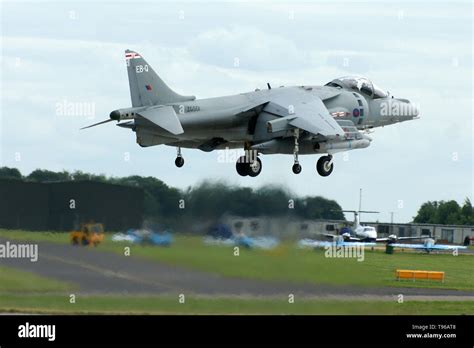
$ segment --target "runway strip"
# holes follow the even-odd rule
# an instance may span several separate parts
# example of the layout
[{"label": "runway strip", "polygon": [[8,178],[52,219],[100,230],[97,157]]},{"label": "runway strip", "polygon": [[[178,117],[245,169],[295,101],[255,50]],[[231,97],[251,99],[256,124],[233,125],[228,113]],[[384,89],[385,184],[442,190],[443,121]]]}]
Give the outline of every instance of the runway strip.
[{"label": "runway strip", "polygon": [[[32,272],[42,276],[73,283],[80,287],[78,293],[91,294],[113,294],[156,295],[163,294],[176,295],[181,294],[214,297],[236,296],[245,297],[274,297],[287,296],[291,293],[299,296],[315,298],[342,299],[391,300],[402,294],[408,299],[433,300],[474,299],[474,292],[440,289],[402,288],[363,288],[355,286],[341,286],[306,284],[296,284],[224,277],[210,273],[197,271],[131,256],[125,256],[97,249],[44,242],[39,242],[39,257],[37,262],[32,262],[28,259],[0,259],[2,265]],[[0,243],[4,243],[6,239],[0,239]]]}]

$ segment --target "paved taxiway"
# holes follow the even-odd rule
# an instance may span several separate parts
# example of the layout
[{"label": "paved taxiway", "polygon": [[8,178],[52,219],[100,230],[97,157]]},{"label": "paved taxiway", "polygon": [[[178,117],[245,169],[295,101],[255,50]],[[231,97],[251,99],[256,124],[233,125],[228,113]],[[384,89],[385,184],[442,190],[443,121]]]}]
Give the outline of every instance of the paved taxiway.
[{"label": "paved taxiway", "polygon": [[[181,293],[204,296],[238,296],[267,297],[286,296],[290,293],[306,297],[386,299],[395,297],[399,294],[418,298],[429,299],[450,300],[454,298],[474,300],[474,292],[443,289],[403,288],[392,288],[388,287],[374,288],[363,288],[355,286],[339,286],[308,284],[296,284],[224,277],[210,273],[197,271],[131,256],[126,256],[97,249],[87,248],[44,242],[39,242],[39,257],[37,262],[32,262],[28,259],[2,259],[1,264],[41,275],[76,284],[79,288],[79,293],[98,294],[165,294],[176,295]],[[6,241],[0,239],[1,244]]]}]

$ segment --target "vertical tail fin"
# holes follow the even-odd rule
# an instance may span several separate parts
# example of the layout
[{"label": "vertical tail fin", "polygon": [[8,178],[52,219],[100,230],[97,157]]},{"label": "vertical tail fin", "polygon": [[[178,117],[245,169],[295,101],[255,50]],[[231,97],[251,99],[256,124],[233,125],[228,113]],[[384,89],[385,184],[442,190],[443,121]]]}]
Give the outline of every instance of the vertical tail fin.
[{"label": "vertical tail fin", "polygon": [[360,226],[360,221],[359,214],[358,212],[354,212],[354,228],[358,228],[356,227]]},{"label": "vertical tail fin", "polygon": [[189,101],[194,100],[195,96],[183,96],[176,93],[168,87],[141,55],[136,52],[130,50],[126,50],[125,55],[127,66],[132,105],[134,107],[152,105],[161,105],[169,103]]}]

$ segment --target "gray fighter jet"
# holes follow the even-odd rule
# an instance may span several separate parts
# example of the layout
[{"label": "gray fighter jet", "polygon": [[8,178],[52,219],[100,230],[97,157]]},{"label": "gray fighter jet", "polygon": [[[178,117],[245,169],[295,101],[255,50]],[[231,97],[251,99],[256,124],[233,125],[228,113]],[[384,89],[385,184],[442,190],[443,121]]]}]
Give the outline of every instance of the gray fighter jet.
[{"label": "gray fighter jet", "polygon": [[315,154],[325,154],[317,160],[316,169],[321,176],[329,176],[333,170],[332,154],[339,152],[368,147],[372,139],[367,135],[368,129],[383,126],[414,119],[418,116],[418,109],[406,99],[394,98],[364,77],[344,77],[336,79],[323,86],[296,86],[273,88],[268,84],[266,89],[229,96],[204,99],[180,95],[169,88],[139,53],[126,49],[125,54],[132,103],[132,107],[123,108],[112,111],[109,119],[83,128],[87,128],[112,121],[123,121],[118,126],[130,129],[136,133],[136,141],[140,146],[169,145],[177,148],[176,167],[182,167],[184,163],[181,148],[194,148],[208,152],[218,149],[242,148],[246,154],[237,160],[236,169],[239,175],[255,177],[261,173],[262,165],[259,154],[292,154],[294,158],[293,171],[296,175],[303,170],[298,160],[298,155]]}]

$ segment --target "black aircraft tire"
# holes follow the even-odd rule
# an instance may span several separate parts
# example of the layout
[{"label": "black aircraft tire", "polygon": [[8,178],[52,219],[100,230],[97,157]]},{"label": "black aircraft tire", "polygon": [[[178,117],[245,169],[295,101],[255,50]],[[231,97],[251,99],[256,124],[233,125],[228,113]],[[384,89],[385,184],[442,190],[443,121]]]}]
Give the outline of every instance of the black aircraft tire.
[{"label": "black aircraft tire", "polygon": [[334,166],[333,162],[329,165],[330,161],[331,163],[332,157],[330,156],[322,156],[317,162],[316,169],[317,167],[317,171],[321,176],[325,177],[328,176],[332,173]]},{"label": "black aircraft tire", "polygon": [[292,170],[294,174],[298,174],[301,173],[302,169],[301,165],[299,164],[295,164],[292,166]]},{"label": "black aircraft tire", "polygon": [[245,162],[245,156],[241,156],[236,163],[236,169],[237,173],[241,176],[247,176],[248,174],[247,168],[248,164],[248,163]]},{"label": "black aircraft tire", "polygon": [[255,161],[252,163],[247,163],[247,172],[249,176],[254,177],[258,176],[261,172],[262,168],[262,163],[260,159],[260,158],[257,157]]},{"label": "black aircraft tire", "polygon": [[181,168],[184,164],[184,158],[180,156],[175,159],[175,163],[176,167]]}]

